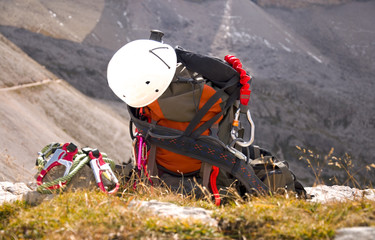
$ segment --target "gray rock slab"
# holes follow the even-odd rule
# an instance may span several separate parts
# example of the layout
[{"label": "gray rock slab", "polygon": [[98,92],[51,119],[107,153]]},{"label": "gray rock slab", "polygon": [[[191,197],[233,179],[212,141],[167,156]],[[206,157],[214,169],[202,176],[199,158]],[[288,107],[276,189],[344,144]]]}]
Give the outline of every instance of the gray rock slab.
[{"label": "gray rock slab", "polygon": [[199,220],[203,223],[207,224],[211,226],[217,226],[218,224],[216,220],[211,217],[212,211],[201,208],[193,207],[182,207],[171,203],[155,201],[156,200],[146,201],[142,201],[134,200],[129,203],[129,207],[136,208],[138,210],[148,212],[159,216],[179,218],[182,219],[186,219]]},{"label": "gray rock slab", "polygon": [[338,230],[336,236],[335,235],[335,240],[371,240],[375,239],[375,227],[353,227],[351,228],[343,228]]},{"label": "gray rock slab", "polygon": [[5,182],[0,182],[0,205],[4,202],[9,202],[23,199],[23,195],[27,194],[29,192],[33,191],[33,184],[29,184],[18,182],[19,183]]},{"label": "gray rock slab", "polygon": [[339,186],[337,185],[333,186],[319,185],[315,187],[305,187],[307,193],[315,196],[310,200],[313,202],[327,203],[328,202],[337,201],[358,200],[363,198],[375,201],[375,190],[371,189],[361,190],[356,188],[352,188],[347,186]]}]

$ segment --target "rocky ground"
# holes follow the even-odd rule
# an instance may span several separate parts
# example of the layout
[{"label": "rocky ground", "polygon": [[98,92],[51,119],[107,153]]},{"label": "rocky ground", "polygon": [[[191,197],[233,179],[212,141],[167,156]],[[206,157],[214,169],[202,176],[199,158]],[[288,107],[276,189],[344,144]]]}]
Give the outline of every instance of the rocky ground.
[{"label": "rocky ground", "polygon": [[[216,220],[211,217],[212,211],[201,208],[189,207],[181,207],[171,203],[160,202],[152,200],[153,201],[144,201],[132,200],[127,206],[131,208],[135,208],[139,211],[144,211],[162,216],[165,216],[196,220],[201,220],[213,226],[218,224]],[[319,186],[306,188],[308,193],[315,196],[310,201],[320,203],[327,203],[331,201],[342,201],[359,200],[363,198],[375,201],[375,190],[363,190],[342,186],[329,186],[321,185]],[[0,204],[17,200],[25,200],[31,204],[38,204],[44,201],[49,201],[54,195],[42,194],[35,191],[36,187],[36,183],[22,183],[0,182]],[[338,240],[349,240],[351,239],[372,240],[375,233],[375,227],[355,227],[353,228],[344,228],[338,230],[335,239]]]},{"label": "rocky ground", "polygon": [[[309,201],[321,203],[326,203],[332,201],[337,201],[358,200],[363,198],[375,201],[375,193],[374,189],[360,190],[356,188],[352,188],[347,186],[341,186],[335,185],[333,186],[319,185],[314,187],[307,187],[306,190],[308,194],[313,195],[313,198]],[[36,184],[33,182],[27,183],[17,182],[19,183],[7,182],[0,182],[0,204],[8,201],[21,200],[26,200],[30,202],[30,204],[35,204],[46,195],[40,195],[36,193]]]}]

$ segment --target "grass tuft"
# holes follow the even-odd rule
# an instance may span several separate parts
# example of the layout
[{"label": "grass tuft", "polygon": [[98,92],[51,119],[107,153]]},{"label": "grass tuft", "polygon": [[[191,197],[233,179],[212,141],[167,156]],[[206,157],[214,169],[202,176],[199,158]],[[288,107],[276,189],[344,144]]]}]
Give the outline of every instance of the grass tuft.
[{"label": "grass tuft", "polygon": [[350,155],[346,153],[340,157],[334,155],[334,148],[331,148],[328,154],[323,155],[315,153],[311,150],[297,146],[295,147],[300,151],[300,155],[299,160],[306,162],[307,166],[312,172],[315,177],[315,185],[327,184],[331,184],[349,186],[361,189],[368,188],[373,188],[373,180],[372,175],[375,170],[375,164],[373,163],[367,165],[361,166],[355,166],[352,159]]}]

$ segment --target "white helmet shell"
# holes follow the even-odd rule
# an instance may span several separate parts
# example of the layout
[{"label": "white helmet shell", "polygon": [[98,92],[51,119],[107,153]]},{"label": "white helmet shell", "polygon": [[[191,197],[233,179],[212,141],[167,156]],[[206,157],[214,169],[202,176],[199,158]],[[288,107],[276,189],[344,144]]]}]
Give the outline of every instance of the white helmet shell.
[{"label": "white helmet shell", "polygon": [[126,44],[114,54],[108,65],[107,74],[107,78],[109,86],[115,94],[127,104],[132,107],[143,107],[153,102],[163,94],[170,84],[174,76],[177,62],[177,57],[174,49],[170,46],[154,40],[136,40]]}]

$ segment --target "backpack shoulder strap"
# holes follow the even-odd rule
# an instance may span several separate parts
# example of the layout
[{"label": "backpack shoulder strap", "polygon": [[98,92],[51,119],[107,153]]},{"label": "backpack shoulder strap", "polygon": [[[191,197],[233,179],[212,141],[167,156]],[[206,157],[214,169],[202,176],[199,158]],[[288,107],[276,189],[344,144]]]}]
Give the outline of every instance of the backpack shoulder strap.
[{"label": "backpack shoulder strap", "polygon": [[177,61],[185,65],[188,70],[199,73],[205,78],[213,83],[220,88],[223,88],[228,80],[236,76],[240,77],[239,76],[238,72],[233,68],[226,62],[218,58],[212,57],[205,55],[188,51],[178,46],[175,50],[177,57]]},{"label": "backpack shoulder strap", "polygon": [[190,71],[195,72],[201,75],[219,89],[206,103],[197,113],[191,121],[184,133],[184,135],[188,136],[192,135],[194,130],[200,122],[200,121],[214,104],[222,97],[224,93],[228,93],[230,96],[222,112],[218,114],[194,131],[194,137],[198,137],[222,116],[235,101],[239,98],[241,86],[238,85],[240,79],[240,75],[235,69],[226,62],[220,59],[192,52],[185,50],[180,47],[176,48],[177,61],[181,63]]}]

